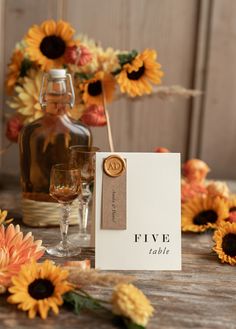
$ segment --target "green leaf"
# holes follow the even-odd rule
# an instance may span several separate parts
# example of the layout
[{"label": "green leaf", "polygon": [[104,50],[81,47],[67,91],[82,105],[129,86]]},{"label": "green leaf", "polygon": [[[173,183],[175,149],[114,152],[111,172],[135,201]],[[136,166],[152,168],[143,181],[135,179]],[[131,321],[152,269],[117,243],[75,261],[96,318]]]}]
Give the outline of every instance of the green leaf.
[{"label": "green leaf", "polygon": [[20,77],[22,77],[26,76],[28,70],[32,67],[32,63],[29,59],[25,58],[25,60],[24,58],[21,64],[20,73]]},{"label": "green leaf", "polygon": [[128,63],[131,63],[133,59],[137,56],[138,52],[135,50],[130,51],[132,52],[126,53],[121,53],[117,55],[119,60],[120,65],[122,66]]},{"label": "green leaf", "polygon": [[120,73],[122,69],[120,68],[119,68],[111,73],[113,74],[111,75],[115,75],[114,76]]},{"label": "green leaf", "polygon": [[142,326],[135,323],[134,323],[128,319],[125,319],[124,322],[126,326],[127,329],[144,329],[146,328]]},{"label": "green leaf", "polygon": [[133,322],[128,318],[120,316],[115,316],[112,321],[115,326],[122,329],[144,329],[146,328]]},{"label": "green leaf", "polygon": [[83,309],[90,310],[97,310],[102,308],[102,307],[97,301],[90,297],[80,295],[80,294],[73,292],[69,292],[65,294],[64,293],[63,298],[65,305],[72,309],[75,313],[75,314],[79,315]]},{"label": "green leaf", "polygon": [[75,75],[75,77],[81,80],[87,80],[91,79],[94,75],[95,74],[88,74],[80,72],[76,72]]}]

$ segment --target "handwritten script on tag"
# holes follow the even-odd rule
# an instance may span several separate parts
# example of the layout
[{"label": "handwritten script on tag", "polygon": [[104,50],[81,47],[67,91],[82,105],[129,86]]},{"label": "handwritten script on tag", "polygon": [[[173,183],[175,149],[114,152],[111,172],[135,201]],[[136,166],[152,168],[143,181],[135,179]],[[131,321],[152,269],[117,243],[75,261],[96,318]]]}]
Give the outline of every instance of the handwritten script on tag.
[{"label": "handwritten script on tag", "polygon": [[104,160],[104,170],[102,180],[102,215],[101,228],[107,230],[126,230],[126,165],[123,159],[121,159],[118,157],[112,156]]}]

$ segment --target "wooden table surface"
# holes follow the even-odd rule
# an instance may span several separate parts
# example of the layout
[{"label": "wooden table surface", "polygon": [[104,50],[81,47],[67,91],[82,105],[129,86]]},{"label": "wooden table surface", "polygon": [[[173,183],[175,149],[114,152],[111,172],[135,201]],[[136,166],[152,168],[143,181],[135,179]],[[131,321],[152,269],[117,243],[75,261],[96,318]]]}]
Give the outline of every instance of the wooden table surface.
[{"label": "wooden table surface", "polygon": [[[155,309],[155,315],[150,322],[148,328],[153,329],[197,328],[212,329],[236,329],[236,267],[220,264],[216,255],[211,252],[212,244],[211,233],[201,234],[182,234],[182,271],[127,271],[126,274],[134,274],[137,278],[136,283],[150,299]],[[5,302],[5,298],[0,296],[0,328],[8,328],[21,329],[25,328],[64,329],[82,328],[87,329],[105,329],[114,328],[111,324],[90,314],[83,314],[79,317],[68,311],[61,309],[59,316],[50,316],[45,322],[38,318],[31,320],[27,319],[26,313],[18,311],[16,307]],[[6,176],[0,180],[0,207],[8,210],[15,216],[16,221],[20,221],[20,190],[15,179]],[[55,228],[42,228],[40,229],[31,229],[36,239],[43,239],[45,246],[55,241]],[[94,250],[83,250],[82,257],[88,257],[94,260]],[[101,289],[101,297],[108,291]],[[23,227],[26,233],[30,228]],[[58,259],[53,259],[58,263]],[[58,234],[59,240],[59,227]]]}]

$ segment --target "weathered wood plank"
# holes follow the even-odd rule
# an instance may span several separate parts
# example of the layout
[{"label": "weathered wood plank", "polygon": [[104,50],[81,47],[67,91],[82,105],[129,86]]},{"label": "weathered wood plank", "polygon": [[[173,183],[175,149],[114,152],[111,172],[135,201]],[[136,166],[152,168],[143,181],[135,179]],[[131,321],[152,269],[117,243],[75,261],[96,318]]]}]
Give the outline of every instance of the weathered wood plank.
[{"label": "weathered wood plank", "polygon": [[235,19],[236,9],[236,2],[233,0],[213,0],[213,9],[211,23],[211,33],[209,55],[207,74],[206,90],[204,91],[205,97],[204,118],[202,130],[201,147],[200,157],[210,165],[213,177],[222,177],[230,179],[235,179],[236,154],[235,149],[236,131],[235,127],[236,113],[235,109],[236,99],[235,89],[236,81],[236,68],[234,64],[236,55],[236,45],[234,41],[236,33],[236,23]]},{"label": "weathered wood plank", "polygon": [[210,34],[210,21],[212,10],[212,1],[199,0],[199,16],[198,29],[196,37],[196,45],[195,43],[196,54],[193,83],[193,88],[202,91],[203,93],[201,97],[197,97],[191,100],[192,104],[190,115],[190,128],[189,135],[188,158],[194,158],[199,157],[200,140],[201,136],[201,131],[204,113],[203,114],[204,97],[204,93],[206,82],[206,70],[208,59],[208,53]]},{"label": "weathered wood plank", "polygon": [[[136,48],[141,50],[147,47],[157,49],[159,56],[159,60],[162,64],[165,75],[162,82],[166,85],[180,84],[188,88],[192,86],[193,72],[195,52],[195,39],[198,21],[198,1],[190,1],[186,0],[174,1],[169,0],[165,1],[152,1],[132,0],[130,4],[129,18],[130,24],[130,49]],[[131,151],[152,151],[155,146],[165,146],[173,151],[182,153],[184,159],[186,152],[189,124],[189,118],[190,102],[185,100],[162,101],[154,97],[148,98],[129,104],[131,137]]]}]

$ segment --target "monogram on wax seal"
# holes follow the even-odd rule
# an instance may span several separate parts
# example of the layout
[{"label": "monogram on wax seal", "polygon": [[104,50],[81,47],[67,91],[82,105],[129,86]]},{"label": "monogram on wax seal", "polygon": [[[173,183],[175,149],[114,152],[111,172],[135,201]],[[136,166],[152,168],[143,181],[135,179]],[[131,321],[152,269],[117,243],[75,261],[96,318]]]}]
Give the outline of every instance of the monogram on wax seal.
[{"label": "monogram on wax seal", "polygon": [[103,167],[106,174],[111,177],[116,177],[121,176],[125,169],[126,169],[126,165],[125,160],[121,157],[117,155],[111,155],[104,160]]}]

